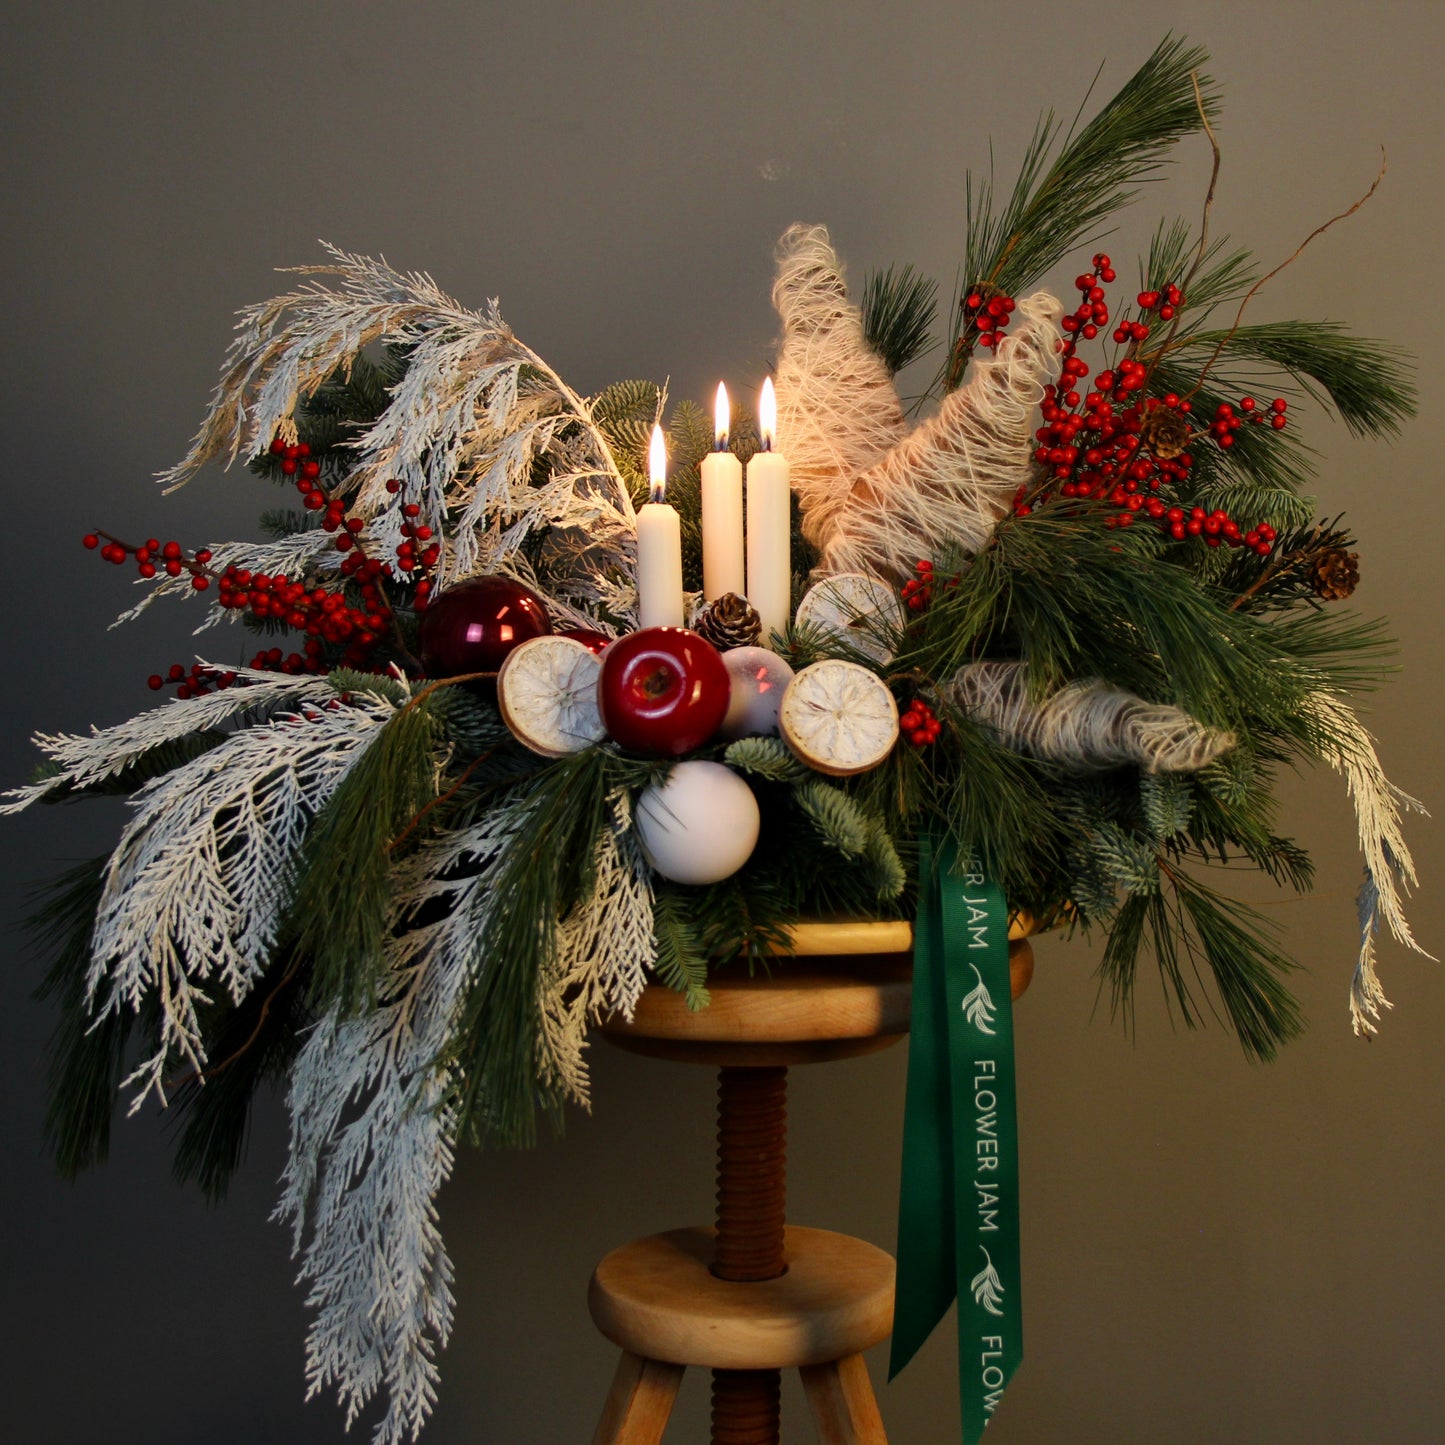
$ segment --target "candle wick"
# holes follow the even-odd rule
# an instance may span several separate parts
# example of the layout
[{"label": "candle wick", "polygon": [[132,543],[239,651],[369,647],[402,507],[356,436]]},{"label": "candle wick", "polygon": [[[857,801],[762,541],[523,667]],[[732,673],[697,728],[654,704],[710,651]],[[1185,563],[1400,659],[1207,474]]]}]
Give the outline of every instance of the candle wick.
[{"label": "candle wick", "polygon": [[664,502],[665,494],[665,484],[660,482],[651,482],[649,492],[649,502],[655,504]]},{"label": "candle wick", "polygon": [[716,434],[715,447],[714,451],[720,453],[725,452],[729,449],[729,436],[727,432],[724,432]]},{"label": "candle wick", "polygon": [[760,446],[760,450],[764,452],[771,452],[773,449],[773,440],[770,434],[764,433],[761,439]]}]

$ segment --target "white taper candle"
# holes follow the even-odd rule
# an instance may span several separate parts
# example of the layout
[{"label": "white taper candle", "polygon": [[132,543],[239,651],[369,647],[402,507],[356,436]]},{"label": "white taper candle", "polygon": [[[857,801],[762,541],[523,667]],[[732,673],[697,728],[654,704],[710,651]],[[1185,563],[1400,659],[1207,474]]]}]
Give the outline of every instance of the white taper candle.
[{"label": "white taper candle", "polygon": [[665,502],[666,450],[661,428],[654,425],[650,450],[650,501],[639,509],[637,519],[637,568],[638,618],[640,627],[683,626],[684,614],[680,521],[677,511]]},{"label": "white taper candle", "polygon": [[759,408],[762,447],[748,463],[746,482],[747,540],[747,600],[761,617],[761,642],[766,646],[773,632],[783,633],[791,617],[791,535],[789,465],[784,456],[775,451],[776,405],[771,378],[764,380]]},{"label": "white taper candle", "polygon": [[744,594],[746,589],[744,561],[743,480],[742,464],[727,448],[730,423],[730,408],[725,386],[720,382],[715,401],[715,450],[701,462],[701,510],[704,599],[712,601],[728,593]]}]

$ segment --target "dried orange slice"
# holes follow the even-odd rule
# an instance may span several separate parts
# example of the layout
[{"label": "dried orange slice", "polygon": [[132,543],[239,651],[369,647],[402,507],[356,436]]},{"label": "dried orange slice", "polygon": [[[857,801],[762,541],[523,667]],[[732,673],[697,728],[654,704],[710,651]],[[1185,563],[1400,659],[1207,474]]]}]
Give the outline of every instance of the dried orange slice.
[{"label": "dried orange slice", "polygon": [[901,599],[882,578],[861,573],[840,573],[823,579],[806,593],[799,606],[795,621],[798,628],[811,627],[819,630],[860,654],[881,663],[891,659],[906,622],[906,614]]},{"label": "dried orange slice", "polygon": [[507,654],[497,678],[497,697],[502,719],[522,744],[545,757],[560,757],[583,749],[606,736],[596,699],[600,658],[578,640],[558,635],[544,635],[526,641]]},{"label": "dried orange slice", "polygon": [[893,696],[882,680],[863,666],[839,659],[824,659],[801,670],[789,683],[780,706],[779,729],[786,743],[800,760],[819,771],[841,777],[865,771],[882,763],[899,736],[898,710]]}]

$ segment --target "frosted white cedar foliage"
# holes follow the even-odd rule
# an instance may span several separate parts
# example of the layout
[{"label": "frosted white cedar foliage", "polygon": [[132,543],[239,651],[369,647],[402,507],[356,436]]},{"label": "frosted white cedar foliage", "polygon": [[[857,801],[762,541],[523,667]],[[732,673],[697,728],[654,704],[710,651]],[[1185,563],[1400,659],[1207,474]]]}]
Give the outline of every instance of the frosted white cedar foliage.
[{"label": "frosted white cedar foliage", "polygon": [[[169,490],[182,484],[207,460],[253,458],[278,435],[294,437],[296,405],[371,344],[383,341],[408,350],[407,370],[375,424],[350,443],[355,458],[348,484],[360,490],[351,511],[364,519],[378,556],[400,541],[404,503],[416,502],[442,549],[435,572],[439,586],[478,572],[514,570],[524,541],[539,528],[586,533],[589,545],[575,553],[577,572],[550,577],[553,594],[577,602],[595,601],[609,574],[631,575],[635,517],[626,484],[587,403],[507,327],[494,300],[479,312],[464,308],[424,274],[396,272],[384,262],[330,248],[328,265],[295,268],[302,275],[325,277],[243,311],[207,416],[186,458],[160,478]],[[534,463],[545,461],[546,480],[537,485]],[[400,493],[386,490],[392,478],[402,481]]]},{"label": "frosted white cedar foliage", "polygon": [[[438,1352],[447,1342],[453,1314],[452,1272],[438,1225],[434,1196],[453,1169],[456,1119],[445,1104],[454,1081],[452,1066],[442,1061],[463,993],[487,964],[475,945],[495,904],[490,870],[504,848],[530,826],[531,806],[526,799],[431,841],[399,867],[388,976],[378,1007],[363,1019],[326,1018],[313,1030],[293,1070],[290,1090],[291,1146],[277,1217],[289,1222],[315,1318],[306,1341],[310,1393],[334,1386],[351,1423],[380,1390],[387,1403],[374,1435],[378,1445],[416,1438],[435,1400]],[[542,1033],[538,1068],[586,1105],[585,1030],[589,1021],[614,1009],[630,1015],[653,958],[650,878],[631,829],[625,793],[611,797],[611,823],[599,836],[594,893],[561,922],[553,964],[539,986]],[[408,930],[408,920],[422,911],[438,920]]]},{"label": "frosted white cedar foliage", "polygon": [[611,817],[597,838],[594,862],[597,877],[591,896],[560,922],[553,960],[540,985],[539,1075],[545,1080],[558,1082],[576,1103],[588,1104],[588,1078],[585,1059],[586,1032],[603,1015],[616,1011],[630,1018],[656,957],[651,874],[631,824],[631,806],[626,790],[618,790],[609,799]]},{"label": "frosted white cedar foliage", "polygon": [[446,1344],[452,1319],[451,1268],[439,1230],[434,1199],[453,1166],[455,1120],[443,1104],[452,1080],[449,1067],[438,1063],[464,990],[480,965],[475,946],[492,902],[487,868],[529,821],[525,807],[498,810],[476,824],[431,841],[401,865],[394,892],[397,922],[429,903],[444,905],[444,916],[424,926],[401,931],[390,946],[388,976],[376,1009],[360,1019],[325,1018],[314,1030],[293,1067],[290,1086],[291,1146],[276,1217],[289,1221],[314,1317],[306,1342],[309,1394],[334,1385],[351,1424],[381,1387],[389,1398],[375,1438],[387,1445],[418,1433],[436,1397],[435,1353]]},{"label": "frosted white cedar foliage", "polygon": [[16,813],[49,793],[67,786],[80,788],[112,778],[153,748],[223,725],[246,713],[261,713],[281,706],[335,699],[337,693],[324,678],[283,676],[270,672],[235,669],[238,685],[197,698],[177,699],[106,729],[92,729],[90,734],[35,734],[33,741],[60,768],[58,775],[4,792],[0,813]]},{"label": "frosted white cedar foliage", "polygon": [[1337,695],[1322,690],[1313,695],[1310,708],[1324,735],[1319,755],[1344,777],[1356,811],[1361,849],[1365,860],[1365,878],[1357,899],[1361,938],[1351,989],[1350,1010],[1354,1032],[1364,1037],[1374,1033],[1383,1008],[1390,1007],[1375,969],[1375,937],[1382,920],[1400,944],[1431,958],[1415,939],[1403,912],[1400,890],[1417,884],[1416,869],[1401,829],[1401,809],[1425,813],[1423,805],[1393,785],[1383,773],[1370,735],[1348,704]]},{"label": "frosted white cedar foliage", "polygon": [[130,801],[134,813],[107,865],[93,936],[87,987],[93,1010],[102,1015],[123,1008],[138,1010],[149,996],[161,1006],[156,1049],[125,1082],[136,1089],[132,1113],[152,1090],[164,1102],[165,1072],[182,1061],[199,1071],[206,1063],[197,1011],[211,987],[223,988],[234,1004],[243,999],[270,959],[292,862],[310,822],[393,712],[389,704],[362,695],[343,707],[331,693],[332,704],[287,714],[238,732],[213,749],[144,786]]}]

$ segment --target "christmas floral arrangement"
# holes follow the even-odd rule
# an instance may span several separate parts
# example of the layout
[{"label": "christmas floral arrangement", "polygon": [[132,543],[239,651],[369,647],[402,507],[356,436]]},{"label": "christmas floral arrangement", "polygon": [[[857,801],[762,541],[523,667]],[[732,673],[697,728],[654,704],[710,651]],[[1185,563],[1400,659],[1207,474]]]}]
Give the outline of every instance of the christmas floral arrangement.
[{"label": "christmas floral arrangement", "polygon": [[281,1201],[310,1290],[309,1378],[356,1413],[382,1393],[381,1441],[416,1433],[429,1410],[454,1303],[434,1202],[459,1142],[521,1142],[587,1095],[586,1033],[655,979],[706,1007],[710,970],[748,965],[804,917],[911,917],[921,838],[943,838],[999,882],[1011,908],[1103,934],[1102,986],[1126,1015],[1146,951],[1186,1024],[1214,1011],[1260,1059],[1300,1029],[1286,955],[1259,914],[1220,893],[1221,865],[1251,864],[1287,888],[1310,886],[1309,854],[1277,829],[1271,779],[1279,766],[1319,761],[1342,773],[1356,805],[1366,870],[1350,1008],[1356,1032],[1372,1032],[1386,1003],[1373,964],[1378,925],[1413,948],[1399,896],[1414,877],[1398,818],[1413,803],[1388,784],[1349,697],[1379,676],[1385,636],[1344,607],[1358,574],[1349,527],[1319,518],[1290,400],[1302,393],[1358,434],[1387,437],[1413,409],[1408,365],[1396,351],[1327,323],[1244,319],[1266,276],[1203,219],[1161,224],[1131,285],[1107,254],[1091,254],[1068,306],[1031,287],[1095,238],[1184,136],[1213,143],[1217,99],[1199,52],[1171,39],[1080,129],[1042,123],[1007,196],[971,181],[962,293],[945,314],[944,358],[925,397],[906,411],[893,378],[927,351],[940,320],[933,287],[906,267],[869,275],[855,302],[823,228],[794,226],[778,247],[776,420],[721,406],[716,418],[639,380],[580,396],[488,306],[469,311],[425,277],[335,250],[288,292],[244,312],[201,432],[164,483],[177,488],[211,460],[243,461],[286,493],[260,539],[191,548],[94,532],[85,543],[148,584],[139,609],[173,595],[203,607],[204,659],[149,678],[172,699],[88,736],[39,736],[46,764],[7,806],[121,792],[132,809],[114,852],[60,879],[37,918],[55,945],[47,989],[61,1007],[48,1129],[66,1172],[103,1158],[117,1095],[181,1111],[176,1172],[218,1196],[240,1161],[252,1094],[271,1081],[288,1090],[293,1136]]}]

